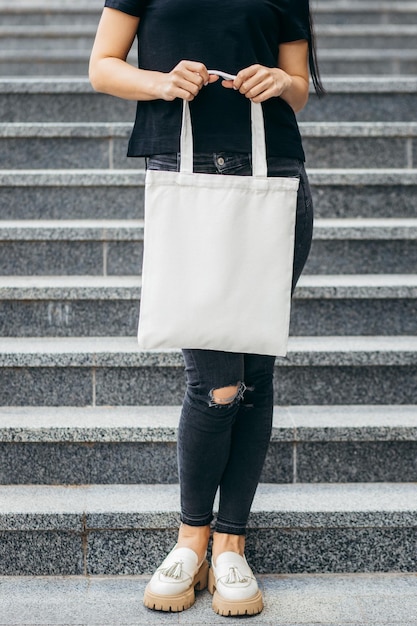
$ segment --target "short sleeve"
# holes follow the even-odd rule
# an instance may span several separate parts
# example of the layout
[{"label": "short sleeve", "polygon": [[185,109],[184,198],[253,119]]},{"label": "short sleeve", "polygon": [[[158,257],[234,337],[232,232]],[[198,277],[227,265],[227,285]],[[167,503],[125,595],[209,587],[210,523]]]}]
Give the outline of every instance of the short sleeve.
[{"label": "short sleeve", "polygon": [[137,17],[141,17],[145,7],[146,0],[105,0],[105,7],[115,9],[130,15]]},{"label": "short sleeve", "polygon": [[311,37],[310,21],[309,12],[309,0],[285,0],[282,15],[282,23],[280,29],[280,42],[283,43],[305,39],[310,41]]}]

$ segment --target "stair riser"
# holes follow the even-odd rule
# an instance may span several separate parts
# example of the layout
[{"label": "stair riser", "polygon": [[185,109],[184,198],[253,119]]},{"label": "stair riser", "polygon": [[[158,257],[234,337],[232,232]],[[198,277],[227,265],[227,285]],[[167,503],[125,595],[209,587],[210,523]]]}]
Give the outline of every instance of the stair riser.
[{"label": "stair riser", "polygon": [[[0,555],[0,575],[116,575],[151,574],[175,543],[178,517],[172,513],[166,529],[108,528],[89,530],[90,520],[87,515],[87,530],[82,530],[83,524],[80,519],[76,530],[14,531],[1,533],[2,543]],[[348,524],[342,528],[326,527],[325,522],[314,528],[298,527],[290,522],[286,526],[262,528],[250,528],[248,532],[246,554],[251,565],[257,573],[310,573],[415,571],[416,528],[399,526],[358,528]]]},{"label": "stair riser", "polygon": [[[45,121],[58,123],[73,122],[133,122],[135,113],[135,103],[95,93],[73,93],[46,94],[29,93],[27,94],[11,93],[0,94],[0,122],[41,122]],[[417,93],[411,93],[350,93],[349,95],[341,93],[330,93],[326,98],[319,101],[312,93],[308,107],[298,115],[301,121],[390,121],[415,121],[415,112],[417,108]]]},{"label": "stair riser", "polygon": [[358,11],[351,9],[332,11],[327,12],[323,11],[313,10],[314,22],[317,26],[322,25],[363,25],[367,24],[373,26],[380,24],[391,24],[389,25],[399,24],[406,25],[417,24],[417,12],[414,10],[397,12],[380,9],[376,6],[374,11]]},{"label": "stair riser", "polygon": [[[136,169],[144,169],[144,162],[142,158],[126,158],[128,137],[93,138],[0,138],[0,169]],[[417,167],[417,139],[412,137],[317,137],[304,136],[304,146],[308,166],[314,168],[410,168]]]},{"label": "stair riser", "polygon": [[[7,241],[0,243],[0,274],[4,276],[53,275],[94,275],[98,276],[131,275],[136,276],[141,273],[142,267],[143,241],[100,242],[92,241]],[[326,240],[314,239],[305,270],[305,274],[350,274],[355,273],[382,274],[386,273],[399,274],[414,274],[417,266],[417,240]]]},{"label": "stair riser", "polygon": [[[182,368],[170,367],[124,367],[115,360],[113,365],[106,367],[57,367],[49,366],[27,367],[3,367],[0,373],[0,404],[6,406],[50,406],[157,405],[176,405],[182,402],[184,391],[184,374]],[[417,366],[381,366],[336,366],[291,366],[277,367],[275,386],[275,402],[280,405],[389,404],[414,404],[417,384]]]},{"label": "stair riser", "polygon": [[[348,59],[338,60],[330,60],[322,59],[319,63],[321,73],[323,77],[327,75],[337,76],[344,75],[358,75],[362,76],[369,75],[417,75],[417,60],[395,60],[397,59],[352,61]],[[18,61],[12,59],[8,61],[0,61],[0,77],[61,76],[68,76],[85,77],[88,73],[88,61],[45,61],[41,62],[36,60]]]},{"label": "stair riser", "polygon": [[35,55],[37,52],[48,51],[52,53],[57,51],[74,50],[86,51],[87,55],[92,49],[94,38],[91,34],[81,34],[68,35],[64,32],[61,33],[58,26],[56,34],[46,35],[21,36],[21,33],[0,36],[0,49],[5,50],[27,51]]},{"label": "stair riser", "polygon": [[0,242],[0,271],[2,275],[137,275],[141,272],[143,247],[143,241],[111,241],[107,242],[97,241],[16,241],[18,242]]},{"label": "stair riser", "polygon": [[[88,336],[135,336],[137,331],[139,302],[131,301],[96,301],[92,300],[68,301],[0,301],[0,337],[32,337],[53,336],[57,337]],[[293,302],[290,333],[294,336],[383,335],[417,335],[417,299],[411,299],[332,299],[302,300],[296,298]]]},{"label": "stair riser", "polygon": [[16,139],[0,138],[0,169],[129,169],[144,169],[144,158],[126,158],[128,137],[122,138],[64,138],[41,139],[23,138]]},{"label": "stair riser", "polygon": [[[325,80],[326,75],[331,76],[354,75],[358,76],[377,75],[415,75],[417,72],[417,60],[404,60],[395,58],[384,60],[349,60],[348,55],[345,59],[337,60],[323,59],[319,60],[320,71]],[[70,70],[73,75],[85,75],[83,66],[78,68],[79,73],[74,65]],[[21,67],[19,74],[17,69],[14,73],[20,75],[26,75],[27,67]],[[42,71],[52,75],[54,71],[45,68],[36,73],[40,75]],[[1,71],[1,75],[9,75]],[[4,72],[8,72],[7,67]]]},{"label": "stair riser", "polygon": [[[358,11],[351,9],[326,12],[322,10],[314,12],[314,20],[316,25],[325,24],[355,25],[360,24],[368,24],[373,26],[379,24],[401,24],[406,25],[417,24],[417,12],[413,10],[400,12],[396,11],[382,10],[376,6],[374,11]],[[46,12],[28,10],[23,13],[2,13],[2,25],[35,26],[55,26],[59,27],[63,25],[90,25],[93,29],[98,21],[101,11],[86,11],[85,7],[78,12],[61,12],[57,10]]]},{"label": "stair riser", "polygon": [[[68,220],[87,219],[139,219],[143,217],[143,186],[92,186],[50,187],[46,186],[30,187],[6,186],[0,187],[0,216],[5,220],[64,219]],[[417,185],[326,185],[312,184],[312,190],[316,218],[350,218],[357,217],[372,218],[393,217],[416,218]]]},{"label": "stair riser", "polygon": [[415,49],[416,34],[398,34],[394,33],[390,34],[369,34],[364,35],[348,34],[343,34],[338,35],[320,34],[317,37],[318,47],[323,49],[340,49],[355,50],[360,49],[364,50],[371,49]]},{"label": "stair riser", "polygon": [[[173,484],[178,482],[176,444],[172,442],[140,443],[0,443],[0,455],[2,459],[2,467],[0,471],[0,484],[43,484],[47,485],[78,484]],[[417,441],[343,442],[271,442],[261,479],[262,483],[373,482],[415,482],[417,478]]]},{"label": "stair riser", "polygon": [[[4,50],[28,51],[33,53],[47,51],[53,52],[69,50],[76,50],[85,51],[87,55],[91,50],[94,40],[94,27],[91,34],[80,33],[76,34],[68,34],[60,31],[59,26],[55,32],[45,36],[35,35],[22,37],[20,33],[11,33],[7,35],[0,36],[0,48]],[[392,33],[388,34],[352,34],[348,33],[334,34],[323,34],[319,32],[317,37],[318,47],[326,49],[364,49],[415,49],[415,34]]]},{"label": "stair riser", "polygon": [[143,217],[143,189],[139,186],[76,187],[39,187],[0,187],[0,213],[3,219],[15,220],[34,219],[63,219],[67,220],[88,219],[138,219]]}]

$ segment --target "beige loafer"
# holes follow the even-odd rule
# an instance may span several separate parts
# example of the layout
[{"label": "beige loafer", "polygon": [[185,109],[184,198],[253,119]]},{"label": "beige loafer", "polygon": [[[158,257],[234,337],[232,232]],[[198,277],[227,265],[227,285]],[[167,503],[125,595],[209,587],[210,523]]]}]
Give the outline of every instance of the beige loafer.
[{"label": "beige loafer", "polygon": [[260,613],[264,607],[262,596],[255,577],[245,558],[234,552],[224,552],[217,557],[215,567],[213,561],[209,573],[208,587],[211,594],[213,594],[212,608],[218,614],[225,616],[252,615]]},{"label": "beige loafer", "polygon": [[155,610],[171,612],[178,612],[187,609],[195,603],[195,589],[201,590],[207,587],[209,565],[205,557],[200,564],[196,553],[191,549],[174,547],[153,575],[145,590],[143,602],[146,607]]}]

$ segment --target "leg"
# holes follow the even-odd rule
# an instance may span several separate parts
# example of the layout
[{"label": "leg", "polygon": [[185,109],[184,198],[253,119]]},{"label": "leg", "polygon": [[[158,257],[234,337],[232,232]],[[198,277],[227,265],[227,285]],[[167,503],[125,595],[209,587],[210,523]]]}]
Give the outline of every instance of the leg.
[{"label": "leg", "polygon": [[243,391],[243,355],[218,351],[196,350],[184,350],[187,378],[187,388],[179,426],[178,441],[178,458],[181,493],[181,520],[187,527],[187,534],[193,533],[191,529],[209,525],[213,517],[212,510],[215,496],[229,457],[233,426]]},{"label": "leg", "polygon": [[220,483],[220,502],[213,545],[213,557],[227,549],[231,549],[231,543],[240,548],[236,551],[243,553],[246,524],[260,476],[269,444],[272,425],[273,403],[273,375],[275,358],[268,356],[244,354],[246,392],[238,410],[232,432],[229,459]]}]

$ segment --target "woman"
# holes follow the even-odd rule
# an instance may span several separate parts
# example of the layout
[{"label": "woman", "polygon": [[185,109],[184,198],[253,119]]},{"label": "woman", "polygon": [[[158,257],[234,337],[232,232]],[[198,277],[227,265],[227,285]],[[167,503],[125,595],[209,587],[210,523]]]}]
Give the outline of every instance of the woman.
[{"label": "woman", "polygon": [[[317,68],[308,0],[106,0],[90,61],[90,80],[96,90],[138,102],[135,126],[129,142],[128,156],[145,156],[147,168],[178,171],[179,167],[179,141],[183,98],[190,102],[194,136],[194,170],[201,173],[240,175],[251,175],[250,100],[262,103],[265,121],[269,176],[297,176],[300,180],[297,209],[293,290],[308,257],[312,233],[312,207],[310,190],[304,168],[304,155],[295,115],[308,102],[309,68],[318,94],[324,93]],[[187,377],[187,387],[178,431],[178,456],[181,493],[181,524],[176,545],[155,573],[145,591],[144,602],[148,608],[165,611],[180,611],[190,607],[195,599],[194,588],[210,587],[215,612],[226,615],[257,614],[263,609],[262,596],[254,576],[244,557],[246,525],[268,447],[272,425],[274,356],[187,349],[183,351]],[[219,487],[220,493],[219,508],[213,535],[211,569],[206,560],[214,498]],[[139,42],[139,69],[125,63],[136,34]],[[237,76],[234,80],[222,80],[207,71],[212,67]]]}]

